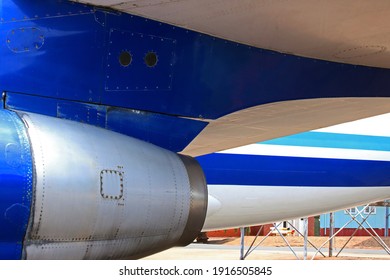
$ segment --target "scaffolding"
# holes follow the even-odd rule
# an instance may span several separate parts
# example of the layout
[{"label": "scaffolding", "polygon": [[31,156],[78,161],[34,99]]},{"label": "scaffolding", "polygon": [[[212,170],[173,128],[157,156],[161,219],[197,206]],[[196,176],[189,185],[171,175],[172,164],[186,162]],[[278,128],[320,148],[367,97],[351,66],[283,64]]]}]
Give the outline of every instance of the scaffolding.
[{"label": "scaffolding", "polygon": [[386,201],[378,202],[370,204],[370,206],[374,206],[385,207],[385,229],[384,236],[387,237],[389,236],[389,223],[390,215],[389,211],[390,207],[390,200],[384,200]]},{"label": "scaffolding", "polygon": [[[264,227],[263,224],[259,229],[254,239],[251,244],[246,253],[245,252],[244,244],[245,244],[244,240],[245,236],[245,228],[240,228],[241,236],[240,256],[240,260],[244,260],[248,256],[255,250],[271,235],[272,231],[269,231],[267,235],[265,235],[259,243],[255,245],[256,241],[260,234],[260,233]],[[298,235],[304,238],[304,249],[303,260],[307,259],[308,244],[310,244],[313,248],[318,249],[308,238],[308,218],[303,218],[304,224],[304,233],[302,233],[291,223],[287,220],[287,224],[293,228]],[[283,223],[281,222],[277,223],[273,223],[274,228],[277,232],[282,238],[290,250],[299,261],[301,259],[297,253],[285,237],[283,233],[279,230],[279,226]],[[321,251],[320,254],[326,257]]]},{"label": "scaffolding", "polygon": [[[350,216],[350,220],[334,233],[334,217],[333,213],[330,213],[330,231],[329,238],[318,248],[308,239],[308,218],[303,218],[304,224],[303,234],[291,223],[287,220],[287,224],[293,228],[298,235],[304,238],[303,255],[303,260],[308,260],[308,243],[316,250],[311,259],[312,260],[319,254],[326,258],[324,253],[321,251],[328,242],[329,244],[329,249],[328,256],[332,258],[334,250],[334,238],[345,228],[354,221],[359,225],[347,241],[337,253],[335,257],[338,257],[347,245],[355,235],[359,229],[364,229],[383,249],[386,253],[390,255],[390,249],[380,236],[376,232],[367,220],[372,213],[372,208],[366,216],[363,215],[364,211],[370,206],[382,206],[386,207],[385,222],[385,236],[388,236],[389,226],[389,213],[390,201],[384,201],[366,205],[354,215],[348,209],[347,212]],[[255,244],[264,226],[263,224],[259,229],[254,239],[246,252],[245,251],[245,228],[240,228],[241,237],[240,248],[240,260],[243,260],[251,254],[255,250],[270,236],[273,231],[269,231],[268,234],[263,237],[259,243]],[[301,259],[280,230],[279,227],[283,222],[273,223],[274,228],[279,235],[284,241],[290,250],[299,261]]]},{"label": "scaffolding", "polygon": [[[368,220],[372,213],[372,209],[365,217],[363,214],[366,209],[370,206],[378,206],[377,202],[376,204],[368,204],[366,205],[354,215],[350,211],[348,208],[346,211],[351,219],[340,228],[337,232],[333,233],[334,228],[334,224],[330,226],[330,231],[331,233],[329,239],[324,242],[315,253],[312,259],[316,258],[315,257],[325,245],[325,244],[329,242],[329,252],[333,252],[334,247],[333,242],[334,238],[345,228],[354,221],[359,225],[347,241],[338,252],[336,255],[337,258],[340,254],[355,235],[359,229],[364,229],[380,246],[384,249],[386,253],[390,255],[390,249],[387,245],[368,222]],[[368,227],[373,232],[370,232],[367,228]],[[333,254],[329,253],[329,258]]]}]

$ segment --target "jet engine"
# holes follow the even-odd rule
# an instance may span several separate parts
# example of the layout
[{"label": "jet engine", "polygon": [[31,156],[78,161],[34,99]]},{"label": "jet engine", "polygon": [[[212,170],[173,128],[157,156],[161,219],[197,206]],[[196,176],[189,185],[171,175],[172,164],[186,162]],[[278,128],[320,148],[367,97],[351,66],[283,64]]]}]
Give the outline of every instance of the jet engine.
[{"label": "jet engine", "polygon": [[66,120],[29,113],[17,113],[0,109],[0,259],[104,259],[137,258],[179,245],[186,245],[194,240],[202,228],[205,219],[207,207],[207,190],[204,176],[200,166],[193,158],[177,154],[145,142],[110,131],[84,124]]}]

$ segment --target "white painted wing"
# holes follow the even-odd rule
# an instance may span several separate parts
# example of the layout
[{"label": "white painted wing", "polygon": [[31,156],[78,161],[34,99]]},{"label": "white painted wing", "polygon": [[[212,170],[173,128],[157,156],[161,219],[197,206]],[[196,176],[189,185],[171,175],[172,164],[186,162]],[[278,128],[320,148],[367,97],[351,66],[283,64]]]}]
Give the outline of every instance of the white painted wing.
[{"label": "white painted wing", "polygon": [[183,153],[196,156],[224,150],[249,144],[311,130],[382,114],[390,112],[390,98],[326,98],[322,99],[314,99],[280,102],[254,107],[230,114],[214,121],[210,119],[210,124],[197,136],[183,152]]}]

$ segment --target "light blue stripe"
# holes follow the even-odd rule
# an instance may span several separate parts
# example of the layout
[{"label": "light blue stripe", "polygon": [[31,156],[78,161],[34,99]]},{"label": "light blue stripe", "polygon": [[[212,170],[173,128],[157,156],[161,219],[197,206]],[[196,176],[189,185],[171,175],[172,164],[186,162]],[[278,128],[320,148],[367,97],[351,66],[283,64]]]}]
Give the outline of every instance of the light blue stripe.
[{"label": "light blue stripe", "polygon": [[329,148],[357,149],[362,150],[390,151],[390,137],[374,136],[361,135],[345,134],[334,133],[314,132],[306,132],[298,134],[275,139],[263,142],[260,143],[262,144],[283,145],[288,146],[318,147]]}]

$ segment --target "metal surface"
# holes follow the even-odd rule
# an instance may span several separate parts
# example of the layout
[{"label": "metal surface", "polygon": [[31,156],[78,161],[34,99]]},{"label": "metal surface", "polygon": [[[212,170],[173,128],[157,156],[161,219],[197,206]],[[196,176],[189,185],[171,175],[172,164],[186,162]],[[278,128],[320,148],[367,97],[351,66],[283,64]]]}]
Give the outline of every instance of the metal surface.
[{"label": "metal surface", "polygon": [[245,244],[245,227],[240,227],[240,260],[244,260],[245,258],[244,254]]},{"label": "metal surface", "polygon": [[[386,98],[322,98],[318,99],[298,100],[272,103],[253,107],[224,116],[216,120],[210,120],[210,124],[197,136],[183,152],[189,155],[196,156],[259,142],[295,134],[311,130],[318,128],[322,128],[333,125],[387,113],[390,112],[390,99]],[[324,81],[320,84],[328,83]],[[274,90],[270,88],[270,93]]]},{"label": "metal surface", "polygon": [[[388,97],[390,93],[390,70],[362,67],[299,57],[247,46],[137,16],[65,1],[45,0],[39,2],[3,0],[1,6],[0,41],[7,42],[10,30],[37,29],[45,39],[40,48],[33,51],[13,52],[6,43],[0,45],[1,62],[0,67],[0,91],[21,93],[22,97],[9,104],[9,108],[59,116],[89,123],[104,123],[104,119],[98,118],[91,106],[102,105],[109,109],[126,109],[120,117],[111,119],[106,127],[145,140],[175,151],[185,148],[204,127],[204,123],[198,125],[199,119],[213,120],[242,109],[258,106],[257,110],[239,113],[220,125],[218,121],[210,128],[214,131],[208,137],[220,134],[210,150],[205,139],[194,144],[203,146],[201,151],[192,151],[191,155],[205,153],[267,139],[288,134],[390,111],[389,102],[382,100],[372,103],[359,97]],[[133,61],[126,67],[122,66],[119,59],[122,51],[130,51]],[[148,67],[143,61],[149,52],[156,53],[158,60],[154,67]],[[77,106],[53,106],[47,99],[76,102],[84,105]],[[23,46],[22,38],[18,36],[10,42]],[[308,104],[289,103],[302,99],[310,99]],[[164,136],[173,132],[176,136],[172,138]],[[122,125],[129,119],[132,126]],[[34,41],[40,42],[29,36],[27,42]],[[160,128],[168,124],[165,132]],[[150,131],[159,127],[156,134]],[[324,101],[317,98],[333,98]],[[192,122],[181,120],[191,118]],[[183,128],[187,133],[180,133]],[[34,96],[38,98],[31,102]]]},{"label": "metal surface", "polygon": [[24,125],[21,120],[15,113],[0,109],[0,259],[18,259],[22,258],[22,253],[23,241],[29,220],[32,197],[33,179],[33,168],[29,140]]},{"label": "metal surface", "polygon": [[[175,52],[177,40],[152,34],[136,32],[135,31],[129,32],[125,30],[119,30],[112,28],[109,32],[109,47],[107,61],[107,67],[105,85],[105,90],[108,92],[138,91],[145,92],[150,91],[159,92],[170,91],[172,88],[173,73],[175,60]],[[130,49],[133,59],[126,69],[118,62],[118,57],[121,51]],[[155,69],[152,69],[146,65],[145,59],[147,55],[153,49],[158,55],[158,61],[156,62]]]},{"label": "metal surface", "polygon": [[190,208],[187,223],[185,227],[183,235],[177,243],[177,245],[186,246],[194,240],[194,236],[198,236],[204,224],[205,219],[207,211],[208,203],[208,193],[206,181],[201,167],[197,161],[189,156],[179,155],[187,171],[190,188]]},{"label": "metal surface", "polygon": [[[333,243],[334,239],[337,235],[339,233],[345,228],[352,222],[355,221],[359,226],[350,237],[347,241],[337,253],[336,258],[341,253],[348,243],[352,238],[360,227],[364,229],[385,251],[388,254],[390,254],[390,250],[386,243],[382,239],[370,225],[367,221],[371,213],[365,216],[362,215],[369,206],[371,204],[366,204],[361,210],[357,210],[357,214],[352,214],[349,209],[346,210],[349,215],[352,218],[334,233],[334,218],[335,217],[331,217],[331,222],[330,229],[329,238],[317,249],[312,258],[312,261],[321,250],[325,244],[329,242],[329,257],[333,256],[334,245]],[[371,230],[371,232],[366,228],[365,223]],[[360,215],[361,221],[357,220]]]},{"label": "metal surface", "polygon": [[[264,236],[260,242],[255,245],[260,233],[263,230],[264,226],[263,224],[259,229],[256,235],[248,249],[244,255],[244,236],[241,231],[240,257],[241,260],[243,260],[253,253],[271,234],[275,232],[275,230],[271,230]],[[300,236],[304,238],[303,255],[303,260],[307,260],[307,251],[308,253],[307,242],[314,248],[318,250],[316,246],[308,239],[307,218],[303,218],[307,221],[304,222],[304,233],[302,234],[293,224],[288,221],[286,221],[296,232]],[[298,254],[297,256],[296,248],[291,247],[287,240],[285,239],[283,235],[277,228],[284,222],[280,222],[277,224],[273,222],[274,227],[280,236],[284,239],[285,243],[289,248],[296,258],[299,259]],[[326,256],[320,251],[318,251],[324,258]],[[244,228],[239,228],[242,229]]]},{"label": "metal surface", "polygon": [[37,96],[30,96],[17,93],[6,92],[6,107],[22,111],[27,111],[89,124],[100,127],[139,139],[159,146],[166,149],[176,152],[182,151],[207,124],[207,122],[174,116],[143,111],[126,109],[94,104],[70,101],[71,100],[60,100],[53,98],[44,98]]},{"label": "metal surface", "polygon": [[210,197],[209,202],[216,204],[215,200],[219,202],[219,207],[207,213],[207,217],[202,231],[218,230],[228,228],[233,228],[270,223],[274,221],[286,220],[309,216],[346,208],[387,198],[390,194],[390,187],[328,187],[308,186],[304,187],[300,186],[264,186],[260,185],[254,186],[232,185],[208,185],[208,192]]},{"label": "metal surface", "polygon": [[304,255],[303,259],[306,260],[307,260],[307,256],[308,242],[308,219],[306,216],[304,219],[304,234],[303,232],[304,238],[304,247],[303,245],[304,251]]},{"label": "metal surface", "polygon": [[329,224],[330,222],[329,231],[329,238],[330,236],[329,245],[329,257],[333,257],[334,239],[330,237],[332,237],[334,233],[334,214],[332,211],[330,214],[330,219]]},{"label": "metal surface", "polygon": [[[387,205],[385,210],[385,236],[388,237],[389,233],[389,215],[390,217],[389,210],[389,205]],[[390,202],[388,201],[387,201],[388,203]]]},{"label": "metal surface", "polygon": [[[75,122],[38,115],[21,113],[26,124],[32,147],[35,170],[35,191],[32,220],[25,241],[25,255],[27,259],[91,259],[134,258],[162,250],[181,243],[192,241],[197,235],[196,228],[201,228],[204,221],[207,192],[201,170],[183,161],[178,155],[153,145],[106,130]],[[187,229],[190,223],[195,223],[198,227]]]},{"label": "metal surface", "polygon": [[331,188],[344,187],[356,188],[365,187],[382,187],[386,188],[390,186],[390,179],[386,172],[390,167],[390,153],[386,151],[374,151],[345,149],[345,154],[343,149],[326,149],[307,147],[288,146],[260,144],[253,144],[259,153],[255,154],[233,153],[228,151],[197,157],[205,172],[208,184],[213,185],[260,186],[327,187]]},{"label": "metal surface", "polygon": [[385,0],[368,1],[362,0],[320,0],[316,1],[306,0],[285,1],[265,0],[226,0],[220,1],[198,0],[97,0],[75,0],[79,2],[96,4],[166,22],[215,36],[247,44],[253,46],[327,60],[356,64],[363,64],[389,68],[390,64],[389,44],[390,6],[389,2]]},{"label": "metal surface", "polygon": [[17,53],[26,52],[33,52],[38,50],[43,47],[44,43],[44,38],[45,40],[44,34],[39,28],[33,27],[23,27],[21,28],[13,29],[9,31],[6,40],[8,48],[13,52]]}]

